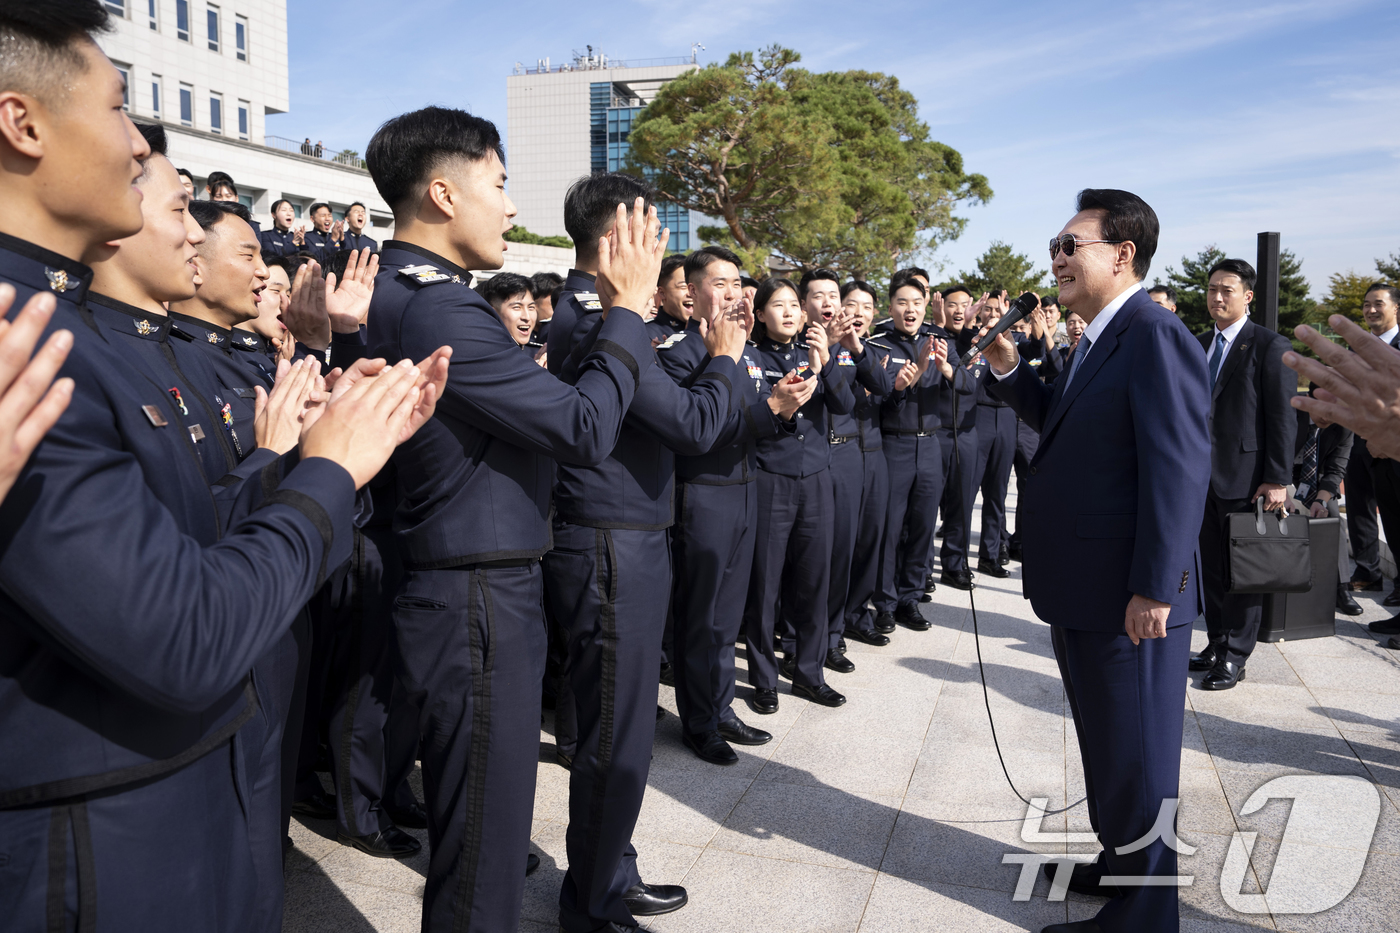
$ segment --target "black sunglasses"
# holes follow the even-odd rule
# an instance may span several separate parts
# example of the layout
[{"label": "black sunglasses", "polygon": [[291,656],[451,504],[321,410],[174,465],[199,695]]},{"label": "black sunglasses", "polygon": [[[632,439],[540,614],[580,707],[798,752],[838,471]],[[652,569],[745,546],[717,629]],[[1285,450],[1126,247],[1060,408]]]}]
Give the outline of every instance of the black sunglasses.
[{"label": "black sunglasses", "polygon": [[1063,234],[1058,237],[1052,238],[1049,245],[1049,250],[1052,260],[1056,258],[1061,250],[1068,256],[1072,256],[1078,246],[1089,244],[1120,244],[1128,241],[1122,240],[1096,239],[1078,239],[1072,234]]}]

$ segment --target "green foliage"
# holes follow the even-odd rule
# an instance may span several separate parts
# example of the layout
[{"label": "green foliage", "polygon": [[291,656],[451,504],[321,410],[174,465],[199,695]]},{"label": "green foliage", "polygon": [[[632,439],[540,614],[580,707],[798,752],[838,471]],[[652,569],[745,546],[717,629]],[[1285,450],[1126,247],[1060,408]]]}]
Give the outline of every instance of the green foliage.
[{"label": "green foliage", "polygon": [[1280,256],[1278,331],[1291,340],[1295,351],[1311,355],[1307,346],[1293,336],[1294,329],[1300,324],[1312,323],[1317,319],[1318,305],[1310,296],[1310,288],[1301,271],[1302,261],[1290,250],[1282,249]]},{"label": "green foliage", "polygon": [[1334,273],[1329,278],[1329,289],[1319,306],[1319,319],[1324,322],[1326,317],[1333,314],[1342,314],[1365,328],[1361,307],[1366,291],[1375,279],[1368,275],[1360,275],[1351,270],[1345,273]]},{"label": "green foliage", "polygon": [[665,198],[720,220],[723,225],[698,229],[699,238],[736,248],[750,270],[762,268],[771,254],[803,270],[825,267],[875,280],[883,279],[913,253],[958,237],[966,222],[952,213],[957,204],[984,202],[992,193],[984,176],[965,173],[960,153],[929,138],[928,127],[917,118],[917,100],[891,76],[861,71],[814,74],[795,67],[801,56],[776,45],[758,52],[732,53],[724,65],[713,64],[668,82],[634,123],[629,139],[632,171],[653,170],[652,178]]},{"label": "green foliage", "polygon": [[960,272],[957,281],[970,288],[975,297],[995,289],[1006,289],[1012,299],[1026,291],[1041,293],[1045,290],[1047,270],[1034,268],[1034,262],[1026,255],[1015,252],[1010,245],[1000,241],[993,241],[985,252],[976,261],[976,271]]},{"label": "green foliage", "polygon": [[522,226],[516,225],[509,230],[502,236],[506,241],[534,245],[539,245],[569,249],[573,249],[574,245],[571,239],[566,236],[545,236],[532,233]]},{"label": "green foliage", "polygon": [[[1205,333],[1213,324],[1206,305],[1206,293],[1209,269],[1217,262],[1228,257],[1216,245],[1209,245],[1194,258],[1183,257],[1180,272],[1170,266],[1166,269],[1168,281],[1178,292],[1178,315],[1193,333]],[[1279,332],[1290,338],[1299,352],[1307,352],[1307,347],[1293,338],[1293,329],[1299,324],[1312,322],[1316,318],[1317,304],[1309,296],[1310,288],[1301,271],[1301,260],[1290,250],[1285,249],[1280,252],[1279,302]]]},{"label": "green foliage", "polygon": [[1391,284],[1400,284],[1400,253],[1392,253],[1386,260],[1376,259],[1376,266],[1377,272],[1384,281]]}]

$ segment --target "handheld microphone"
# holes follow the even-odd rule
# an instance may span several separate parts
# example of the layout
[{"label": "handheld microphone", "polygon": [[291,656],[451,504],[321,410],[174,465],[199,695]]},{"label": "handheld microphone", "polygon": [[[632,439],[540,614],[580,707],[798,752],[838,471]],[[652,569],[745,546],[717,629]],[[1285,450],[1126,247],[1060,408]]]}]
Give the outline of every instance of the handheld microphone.
[{"label": "handheld microphone", "polygon": [[1013,325],[1025,318],[1040,302],[1033,293],[1026,292],[1016,299],[1002,317],[982,339],[980,347],[976,342],[957,362],[957,369],[969,365],[981,350],[981,346],[988,346]]}]

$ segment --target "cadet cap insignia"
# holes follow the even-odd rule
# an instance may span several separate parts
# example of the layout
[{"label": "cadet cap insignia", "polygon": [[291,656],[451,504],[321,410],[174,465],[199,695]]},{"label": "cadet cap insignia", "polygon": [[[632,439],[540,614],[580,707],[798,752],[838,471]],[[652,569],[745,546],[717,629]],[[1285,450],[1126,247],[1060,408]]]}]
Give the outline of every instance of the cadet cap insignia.
[{"label": "cadet cap insignia", "polygon": [[220,335],[215,332],[208,332],[206,335],[207,340],[212,344],[218,345],[221,341]]},{"label": "cadet cap insignia", "polygon": [[422,285],[433,284],[452,280],[461,281],[457,277],[441,272],[434,266],[426,265],[407,266],[400,269],[399,274],[409,278]]},{"label": "cadet cap insignia", "polygon": [[139,335],[146,336],[154,332],[156,328],[151,325],[147,320],[137,320],[135,323],[135,329]]},{"label": "cadet cap insignia", "polygon": [[256,346],[256,339],[251,336],[245,336],[241,339],[245,345],[251,347]]},{"label": "cadet cap insignia", "polygon": [[676,345],[687,335],[683,332],[674,334],[668,337],[661,343],[657,346],[657,350],[667,349]]}]

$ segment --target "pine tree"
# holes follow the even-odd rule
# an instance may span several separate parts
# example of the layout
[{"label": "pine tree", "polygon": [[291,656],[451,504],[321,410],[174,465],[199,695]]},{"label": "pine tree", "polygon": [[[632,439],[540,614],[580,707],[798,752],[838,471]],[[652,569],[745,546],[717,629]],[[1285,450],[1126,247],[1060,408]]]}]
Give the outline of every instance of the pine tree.
[{"label": "pine tree", "polygon": [[1180,272],[1169,266],[1166,271],[1168,281],[1177,291],[1177,312],[1179,317],[1193,333],[1203,333],[1213,324],[1206,303],[1206,292],[1209,280],[1209,270],[1214,264],[1228,257],[1224,252],[1213,244],[1199,252],[1196,258],[1183,257]]},{"label": "pine tree", "polygon": [[959,273],[959,282],[972,290],[975,298],[983,292],[1005,289],[1013,298],[1026,291],[1045,292],[1047,271],[1034,268],[1034,263],[1027,255],[1015,252],[1010,245],[1000,241],[993,241],[985,252],[976,260],[977,270]]}]

